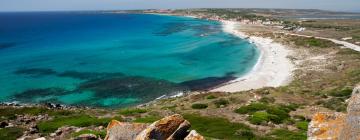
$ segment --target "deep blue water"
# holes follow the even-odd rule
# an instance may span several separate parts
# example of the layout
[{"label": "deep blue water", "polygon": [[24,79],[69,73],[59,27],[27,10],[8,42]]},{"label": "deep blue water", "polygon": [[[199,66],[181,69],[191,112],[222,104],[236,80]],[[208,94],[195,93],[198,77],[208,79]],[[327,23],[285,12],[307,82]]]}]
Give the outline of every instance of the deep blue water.
[{"label": "deep blue water", "polygon": [[220,22],[208,21],[183,17],[137,14],[120,14],[80,12],[40,12],[38,13],[0,13],[0,101],[16,101],[24,103],[38,103],[49,102],[73,105],[80,105],[102,107],[120,107],[138,104],[150,101],[162,95],[173,95],[181,92],[193,90],[204,90],[243,75],[255,65],[259,54],[257,49],[247,41],[235,37],[222,31]]}]

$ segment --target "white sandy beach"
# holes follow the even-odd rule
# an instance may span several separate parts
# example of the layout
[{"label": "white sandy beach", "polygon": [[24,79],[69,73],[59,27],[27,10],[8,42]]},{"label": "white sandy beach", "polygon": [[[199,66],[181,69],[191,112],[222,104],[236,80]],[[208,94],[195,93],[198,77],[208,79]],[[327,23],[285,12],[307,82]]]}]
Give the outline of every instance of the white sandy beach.
[{"label": "white sandy beach", "polygon": [[247,38],[250,42],[255,44],[261,52],[260,57],[257,63],[251,71],[243,76],[235,80],[229,82],[221,86],[214,89],[211,91],[233,92],[242,91],[260,88],[265,87],[276,87],[287,84],[291,81],[292,76],[292,72],[295,68],[294,64],[286,57],[292,52],[284,46],[278,43],[273,42],[273,40],[269,38],[265,38],[254,36],[247,36],[243,33],[237,30],[237,27],[242,25],[238,23],[231,21],[222,21],[224,31],[235,35],[241,38]]}]

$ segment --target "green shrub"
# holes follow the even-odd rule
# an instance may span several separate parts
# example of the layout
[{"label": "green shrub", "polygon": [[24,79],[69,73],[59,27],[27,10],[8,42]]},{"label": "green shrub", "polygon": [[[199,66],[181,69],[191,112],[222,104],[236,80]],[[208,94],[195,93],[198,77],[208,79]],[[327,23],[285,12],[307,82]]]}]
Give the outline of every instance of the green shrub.
[{"label": "green shrub", "polygon": [[275,102],[275,98],[271,97],[264,97],[260,99],[259,102],[266,103],[271,103]]},{"label": "green shrub", "polygon": [[309,123],[305,121],[300,121],[302,122],[297,122],[296,125],[297,128],[301,130],[307,131],[308,127],[308,125]]},{"label": "green shrub", "polygon": [[219,139],[235,140],[244,139],[252,139],[254,138],[254,134],[252,133],[250,128],[244,124],[240,123],[233,123],[228,121],[227,119],[214,117],[206,117],[194,114],[184,114],[183,117],[191,123],[191,128],[195,130],[204,136]]},{"label": "green shrub", "polygon": [[213,95],[210,95],[205,98],[207,99],[213,99],[217,98],[217,97]]},{"label": "green shrub", "polygon": [[0,139],[3,140],[14,140],[22,136],[23,134],[24,129],[23,128],[13,127],[8,127],[10,128],[6,128],[0,129]]},{"label": "green shrub", "polygon": [[229,103],[229,101],[225,99],[218,99],[220,100],[216,100],[212,103],[214,103],[218,109],[220,107],[223,105],[223,106],[227,106]]},{"label": "green shrub", "polygon": [[284,120],[289,118],[291,116],[286,111],[278,107],[270,107],[265,111],[268,113],[276,116],[279,117],[275,119],[274,122],[275,123],[280,123]]},{"label": "green shrub", "polygon": [[261,103],[251,103],[250,105],[244,106],[241,107],[235,110],[236,113],[243,114],[254,113],[254,112],[263,110],[267,109],[268,105],[267,107],[267,104]]},{"label": "green shrub", "polygon": [[74,115],[76,116],[62,117],[57,117],[52,120],[38,123],[38,127],[40,132],[45,133],[49,133],[53,132],[58,129],[58,128],[66,125],[70,126],[85,127],[94,125],[95,126],[105,126],[113,119],[118,119],[119,121],[119,118],[104,118],[98,119],[100,118],[93,117],[86,115]]},{"label": "green shrub", "polygon": [[103,140],[105,138],[106,134],[106,130],[100,131],[86,130],[81,130],[81,131],[73,133],[72,136],[73,137],[77,137],[83,134],[93,134],[97,136],[100,136]]},{"label": "green shrub", "polygon": [[198,103],[194,104],[191,106],[193,109],[205,109],[209,106],[207,104],[203,104]]},{"label": "green shrub", "polygon": [[332,110],[335,110],[339,112],[345,112],[346,110],[346,105],[343,99],[339,98],[332,98],[328,100],[323,103],[323,106]]},{"label": "green shrub", "polygon": [[136,115],[144,113],[148,112],[147,111],[146,109],[134,108],[130,108],[128,109],[123,109],[119,111],[120,114],[128,116]]},{"label": "green shrub", "polygon": [[351,95],[353,90],[350,88],[346,88],[341,90],[337,90],[330,92],[331,93],[328,95],[332,96],[337,97],[342,97],[349,98]]},{"label": "green shrub", "polygon": [[266,136],[270,137],[271,139],[280,140],[306,140],[307,138],[306,133],[304,132],[294,132],[284,129],[277,129],[273,131]]},{"label": "green shrub", "polygon": [[269,120],[270,122],[270,114],[269,114],[266,112],[255,112],[249,119],[250,123],[258,125],[264,123],[268,122]]}]

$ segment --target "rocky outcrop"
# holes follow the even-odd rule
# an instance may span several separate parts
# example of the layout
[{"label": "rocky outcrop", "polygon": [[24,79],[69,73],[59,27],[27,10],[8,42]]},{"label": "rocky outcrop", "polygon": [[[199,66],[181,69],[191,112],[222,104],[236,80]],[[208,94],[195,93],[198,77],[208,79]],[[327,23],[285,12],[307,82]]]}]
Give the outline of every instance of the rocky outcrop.
[{"label": "rocky outcrop", "polygon": [[190,122],[184,119],[181,115],[175,114],[176,115],[169,116],[159,120],[149,125],[138,123],[127,123],[115,121],[111,121],[107,129],[107,135],[105,140],[128,140],[132,139],[139,140],[154,140],[152,139],[161,140],[204,140],[203,136],[202,136],[195,131],[188,131],[191,126]]},{"label": "rocky outcrop", "polygon": [[121,122],[114,120],[112,120],[109,124],[107,128],[107,135],[105,139],[106,140],[126,140],[135,139],[138,134],[148,126],[147,124],[137,123],[133,123]]},{"label": "rocky outcrop", "polygon": [[329,113],[323,112],[317,113],[313,116],[312,120],[309,125],[308,130],[308,140],[360,140],[360,86],[357,86],[353,91],[351,98],[348,101],[347,114],[341,113]]}]

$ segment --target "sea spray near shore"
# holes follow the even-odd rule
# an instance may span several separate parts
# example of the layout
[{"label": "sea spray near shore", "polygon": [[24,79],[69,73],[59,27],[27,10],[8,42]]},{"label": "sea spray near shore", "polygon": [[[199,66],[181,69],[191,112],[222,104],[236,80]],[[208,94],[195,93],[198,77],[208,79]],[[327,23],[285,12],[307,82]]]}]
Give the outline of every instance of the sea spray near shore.
[{"label": "sea spray near shore", "polygon": [[[258,57],[258,50],[250,43],[222,31],[222,25],[218,22],[183,17],[133,14],[68,13],[6,13],[0,14],[0,19],[5,22],[0,23],[0,44],[11,42],[15,43],[0,50],[0,83],[2,87],[0,91],[0,101],[17,101],[31,103],[51,102],[64,104],[103,107],[114,107],[134,105],[139,104],[153,100],[163,95],[171,96],[191,90],[204,90],[241,76],[252,68]],[[26,19],[38,19],[25,22],[19,22]]]}]

